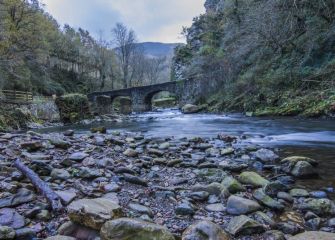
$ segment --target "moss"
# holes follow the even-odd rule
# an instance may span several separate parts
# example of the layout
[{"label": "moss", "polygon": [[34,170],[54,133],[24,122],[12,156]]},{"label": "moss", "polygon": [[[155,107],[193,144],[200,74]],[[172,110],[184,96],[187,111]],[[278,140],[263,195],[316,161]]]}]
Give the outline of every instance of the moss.
[{"label": "moss", "polygon": [[59,110],[62,122],[67,123],[75,123],[83,119],[91,117],[88,99],[86,95],[78,94],[70,94],[62,96],[56,99],[56,104]]},{"label": "moss", "polygon": [[27,129],[30,123],[39,123],[41,124],[44,123],[32,115],[30,111],[28,109],[20,108],[15,108],[12,106],[8,106],[4,107],[0,107],[0,131],[5,131],[18,130]]}]

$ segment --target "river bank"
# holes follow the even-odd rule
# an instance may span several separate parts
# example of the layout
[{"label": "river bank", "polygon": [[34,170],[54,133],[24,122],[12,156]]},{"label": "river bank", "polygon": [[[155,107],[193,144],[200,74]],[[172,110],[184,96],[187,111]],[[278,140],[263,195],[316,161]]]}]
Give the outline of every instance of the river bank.
[{"label": "river bank", "polygon": [[[269,148],[265,149],[254,144],[246,143],[246,136],[241,137],[222,134],[215,138],[197,137],[184,138],[166,137],[148,137],[139,132],[109,131],[105,134],[77,134],[71,130],[61,133],[40,134],[32,132],[24,134],[4,134],[0,135],[1,165],[1,182],[0,212],[12,219],[0,218],[9,228],[4,229],[18,236],[36,236],[41,239],[59,234],[84,239],[94,239],[99,236],[105,239],[125,239],[134,233],[134,229],[141,232],[143,239],[153,239],[148,226],[152,227],[161,239],[179,239],[183,234],[183,239],[191,239],[204,229],[206,235],[223,236],[227,239],[245,239],[246,234],[251,236],[247,239],[260,239],[261,237],[274,236],[278,239],[308,230],[320,230],[330,232],[335,232],[333,221],[334,213],[334,202],[328,198],[333,190],[331,185],[316,189],[295,185],[296,180],[302,177],[313,177],[318,162],[308,158],[297,157],[284,159]],[[58,193],[66,210],[63,214],[56,216],[50,210],[44,198],[38,193],[27,179],[12,166],[13,160],[19,157]],[[112,219],[117,219],[105,225],[103,223]],[[116,230],[113,224],[121,224]],[[118,234],[118,238],[112,237],[113,233]],[[200,221],[199,225],[192,225]],[[133,220],[138,218],[142,221]]]},{"label": "river bank", "polygon": [[305,118],[335,118],[335,95],[334,90],[328,90],[326,91],[284,91],[280,92],[272,91],[254,94],[249,93],[245,93],[239,96],[232,96],[224,92],[220,92],[201,102],[207,104],[208,106],[206,110],[210,112],[233,112],[231,111],[244,112],[247,116],[262,117],[268,117],[289,116],[293,117],[297,116]]}]

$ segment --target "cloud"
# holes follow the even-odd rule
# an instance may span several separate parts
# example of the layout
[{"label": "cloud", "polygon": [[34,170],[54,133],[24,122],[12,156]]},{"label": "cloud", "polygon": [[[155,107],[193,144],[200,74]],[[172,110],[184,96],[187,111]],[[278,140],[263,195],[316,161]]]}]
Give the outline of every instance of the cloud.
[{"label": "cloud", "polygon": [[62,25],[67,23],[74,27],[81,27],[88,30],[96,37],[100,30],[104,31],[106,36],[110,36],[110,31],[117,22],[122,22],[134,29],[137,34],[140,41],[178,42],[182,42],[180,34],[183,26],[190,26],[193,18],[204,11],[203,5],[205,0],[93,0],[43,0],[46,6],[46,10],[58,20]]}]

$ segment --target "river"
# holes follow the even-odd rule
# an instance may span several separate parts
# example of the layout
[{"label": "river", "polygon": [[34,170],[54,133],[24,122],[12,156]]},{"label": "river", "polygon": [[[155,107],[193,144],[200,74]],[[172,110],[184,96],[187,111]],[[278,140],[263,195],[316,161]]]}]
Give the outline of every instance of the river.
[{"label": "river", "polygon": [[[314,189],[325,187],[335,188],[335,121],[330,119],[326,120],[320,119],[304,119],[288,117],[277,118],[262,118],[246,117],[241,114],[202,114],[184,115],[180,111],[171,109],[141,114],[135,114],[130,117],[130,121],[126,121],[121,123],[111,123],[105,124],[109,131],[122,130],[133,132],[143,132],[146,136],[157,137],[169,137],[173,136],[176,138],[197,136],[206,137],[214,137],[221,133],[235,135],[243,135],[247,136],[246,142],[257,144],[266,147],[270,146],[278,149],[279,153],[283,157],[291,155],[300,155],[310,157],[320,161],[318,169],[321,177],[301,181],[297,183]],[[95,125],[76,125],[70,126],[44,129],[43,132],[48,132],[63,131],[67,129],[74,129],[78,133],[88,133],[90,128]]]}]

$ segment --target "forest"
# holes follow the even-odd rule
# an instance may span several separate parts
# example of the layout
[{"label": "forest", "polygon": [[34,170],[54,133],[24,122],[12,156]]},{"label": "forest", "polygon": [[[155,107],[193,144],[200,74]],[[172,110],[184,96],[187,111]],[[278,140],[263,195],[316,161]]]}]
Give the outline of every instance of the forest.
[{"label": "forest", "polygon": [[37,0],[2,0],[0,6],[0,89],[30,91],[37,95],[44,95],[48,96],[74,92],[85,93],[110,89],[125,88],[135,86],[146,85],[165,80],[166,76],[169,77],[170,60],[165,57],[147,57],[139,44],[135,32],[120,22],[111,28],[109,33],[100,31],[98,38],[93,37],[91,33],[81,28],[75,29],[68,25],[60,26],[54,18],[44,10],[43,5]]},{"label": "forest", "polygon": [[176,79],[199,78],[217,82],[220,86],[217,94],[199,101],[209,104],[212,111],[224,111],[253,112],[259,115],[299,115],[310,116],[331,115],[335,110],[334,104],[335,72],[335,3],[331,0],[306,0],[302,1],[280,0],[257,1],[253,0],[206,0],[206,13],[195,18],[192,26],[184,28],[183,32],[187,40],[187,45],[179,47],[175,57],[174,74]]}]

